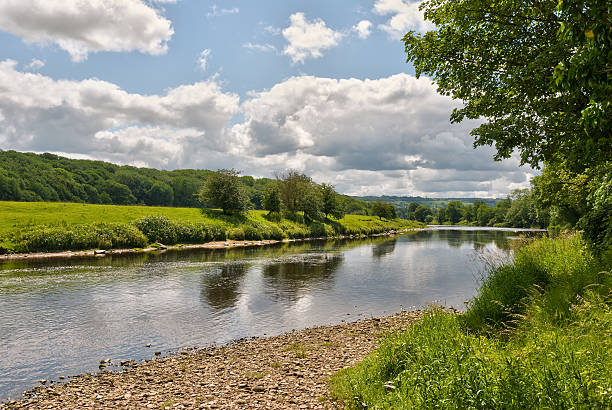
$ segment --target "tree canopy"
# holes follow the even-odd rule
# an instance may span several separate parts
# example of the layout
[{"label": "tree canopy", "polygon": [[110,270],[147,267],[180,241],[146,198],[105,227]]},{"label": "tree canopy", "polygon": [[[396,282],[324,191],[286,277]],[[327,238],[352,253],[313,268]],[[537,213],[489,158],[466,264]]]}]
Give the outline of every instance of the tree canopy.
[{"label": "tree canopy", "polygon": [[221,208],[225,214],[244,212],[247,209],[248,199],[245,188],[239,178],[239,171],[232,169],[220,169],[206,179],[199,196],[202,203],[216,207]]},{"label": "tree canopy", "polygon": [[493,145],[497,148],[496,159],[508,158],[515,150],[519,152],[522,162],[538,168],[543,162],[553,162],[563,158],[573,170],[582,170],[596,163],[607,162],[611,156],[610,131],[612,108],[612,66],[610,57],[612,40],[610,5],[608,0],[534,0],[505,0],[494,2],[487,0],[425,0],[421,6],[426,18],[436,24],[437,30],[421,34],[410,31],[404,38],[408,60],[414,64],[417,76],[424,74],[432,76],[440,93],[462,100],[463,106],[454,110],[451,119],[457,123],[466,118],[487,120],[472,131],[476,145]]},{"label": "tree canopy", "polygon": [[[552,170],[535,181],[535,194],[540,205],[555,206],[562,220],[574,219],[596,246],[610,245],[612,222],[607,213],[612,211],[605,196],[609,191],[609,177],[612,166],[612,3],[608,0],[504,0],[493,2],[489,0],[425,0],[420,6],[426,18],[436,25],[436,30],[421,34],[411,31],[403,38],[408,59],[414,65],[417,76],[424,74],[431,76],[440,93],[462,101],[463,105],[452,112],[451,121],[459,122],[467,118],[485,120],[472,131],[475,146],[491,145],[496,147],[495,160],[507,158],[517,151],[522,163],[538,168],[544,165]],[[527,207],[521,207],[516,223],[534,223],[538,218],[533,211],[526,212]],[[513,206],[524,203],[535,204],[531,195],[514,201]],[[447,217],[444,212],[438,219]],[[489,216],[481,213],[483,220]]]}]

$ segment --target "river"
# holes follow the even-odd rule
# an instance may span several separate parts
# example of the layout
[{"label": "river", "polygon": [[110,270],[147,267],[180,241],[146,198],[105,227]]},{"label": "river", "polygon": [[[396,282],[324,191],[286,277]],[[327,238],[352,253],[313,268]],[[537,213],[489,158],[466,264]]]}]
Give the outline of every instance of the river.
[{"label": "river", "polygon": [[451,229],[444,227],[394,236],[351,240],[310,241],[265,246],[210,250],[170,251],[159,253],[84,258],[4,261],[0,265],[0,400],[20,397],[21,392],[34,386],[37,380],[97,371],[101,359],[150,359],[156,351],[169,352],[186,346],[220,344],[242,337],[273,335],[315,325],[332,324],[422,307],[432,303],[463,308],[464,302],[474,295],[483,267],[482,255],[495,258],[507,258],[508,245],[515,234],[511,230]]}]

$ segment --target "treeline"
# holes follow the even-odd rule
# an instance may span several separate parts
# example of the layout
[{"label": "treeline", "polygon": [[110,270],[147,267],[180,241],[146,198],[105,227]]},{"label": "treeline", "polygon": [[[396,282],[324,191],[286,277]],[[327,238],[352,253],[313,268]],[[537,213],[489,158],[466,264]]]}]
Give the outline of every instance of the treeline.
[{"label": "treeline", "polygon": [[[379,203],[369,204],[337,193],[334,189],[333,185],[324,183],[318,184],[307,175],[297,170],[289,169],[276,175],[275,179],[267,183],[261,198],[260,209],[269,211],[268,218],[272,220],[279,220],[282,216],[301,223],[330,220],[328,218],[341,219],[346,213],[359,214],[371,214],[390,219],[396,218],[395,211],[391,205],[386,206],[384,212],[380,211]],[[239,175],[239,171],[232,169],[220,169],[213,173],[206,179],[198,196],[199,201],[205,207],[222,209],[224,214],[241,213],[248,210],[250,203],[247,190]]]},{"label": "treeline", "polygon": [[459,201],[452,201],[445,207],[427,211],[419,206],[413,213],[414,219],[436,224],[452,224],[476,226],[508,227],[523,228],[546,228],[552,225],[567,227],[573,227],[568,222],[555,219],[551,220],[550,211],[537,202],[533,189],[523,189],[514,191],[504,199],[499,201],[492,207],[477,199],[473,204],[465,204]]},{"label": "treeline", "polygon": [[[189,169],[170,171],[117,165],[101,161],[71,159],[47,153],[39,154],[0,150],[0,200],[31,202],[68,202],[98,204],[167,206],[180,207],[200,207],[199,195],[205,182],[214,171]],[[250,176],[240,176],[239,180],[246,196],[248,209],[263,209],[263,201],[267,186],[275,180],[267,178],[254,178]],[[342,195],[346,213],[368,215],[370,207],[367,203]]]}]

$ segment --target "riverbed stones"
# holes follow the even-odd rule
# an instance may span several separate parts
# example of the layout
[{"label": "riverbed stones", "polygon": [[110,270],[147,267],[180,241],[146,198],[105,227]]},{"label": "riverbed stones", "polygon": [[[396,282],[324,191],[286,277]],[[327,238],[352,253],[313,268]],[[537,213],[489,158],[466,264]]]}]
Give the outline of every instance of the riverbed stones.
[{"label": "riverbed stones", "polygon": [[23,400],[0,404],[0,409],[96,408],[100,409],[175,408],[263,409],[336,408],[343,406],[332,401],[326,383],[332,374],[359,361],[375,348],[380,337],[391,330],[404,329],[421,315],[420,311],[404,312],[395,315],[332,326],[317,327],[267,338],[243,339],[224,346],[190,350],[188,355],[177,354],[142,362],[135,367],[129,367],[122,370],[75,377],[72,381],[51,386],[41,385],[25,393]]}]

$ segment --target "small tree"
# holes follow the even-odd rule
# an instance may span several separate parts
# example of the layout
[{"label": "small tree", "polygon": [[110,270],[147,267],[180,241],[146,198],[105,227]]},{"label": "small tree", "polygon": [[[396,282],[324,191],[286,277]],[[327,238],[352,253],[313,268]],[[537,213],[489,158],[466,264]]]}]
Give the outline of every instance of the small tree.
[{"label": "small tree", "polygon": [[281,205],[280,194],[278,186],[276,183],[270,183],[267,187],[263,199],[263,208],[269,211],[268,215],[275,213],[281,213]]},{"label": "small tree", "polygon": [[335,191],[333,185],[323,183],[320,187],[320,191],[322,203],[321,210],[325,216],[326,220],[330,216],[339,219],[343,217],[345,212],[344,205],[341,200],[339,196]]},{"label": "small tree", "polygon": [[379,201],[375,201],[372,207],[372,211],[374,215],[379,216],[379,219],[385,218],[386,219],[396,219],[397,215],[395,208],[392,204],[386,203]]},{"label": "small tree", "polygon": [[224,214],[238,213],[245,211],[249,200],[244,187],[239,177],[240,172],[234,169],[220,169],[207,178],[199,194],[199,198],[202,203],[216,207],[221,208]]}]

